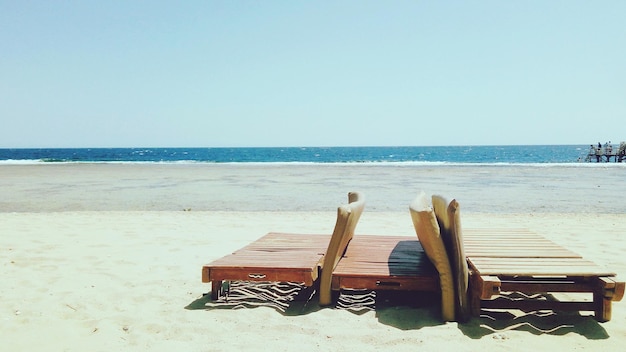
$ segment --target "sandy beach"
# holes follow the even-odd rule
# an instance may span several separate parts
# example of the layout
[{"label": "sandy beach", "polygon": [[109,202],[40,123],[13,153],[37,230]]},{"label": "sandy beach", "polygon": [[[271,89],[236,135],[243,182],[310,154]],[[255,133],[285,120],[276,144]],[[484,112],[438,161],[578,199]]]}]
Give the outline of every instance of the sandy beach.
[{"label": "sandy beach", "polygon": [[465,324],[439,322],[438,305],[392,301],[366,312],[310,306],[300,314],[285,314],[268,307],[244,309],[207,309],[209,285],[201,283],[201,266],[249,243],[268,232],[331,233],[337,206],[345,202],[347,191],[363,191],[368,203],[355,233],[415,236],[407,206],[419,190],[457,198],[461,205],[464,228],[499,227],[528,228],[616,272],[623,281],[626,276],[626,199],[625,169],[622,165],[520,166],[312,165],[166,164],[71,164],[0,165],[0,264],[2,268],[0,338],[7,351],[173,351],[266,350],[407,351],[422,348],[460,351],[595,350],[615,349],[626,342],[626,302],[614,302],[612,321],[600,324],[587,315],[561,313],[548,317],[492,319],[476,318]]}]

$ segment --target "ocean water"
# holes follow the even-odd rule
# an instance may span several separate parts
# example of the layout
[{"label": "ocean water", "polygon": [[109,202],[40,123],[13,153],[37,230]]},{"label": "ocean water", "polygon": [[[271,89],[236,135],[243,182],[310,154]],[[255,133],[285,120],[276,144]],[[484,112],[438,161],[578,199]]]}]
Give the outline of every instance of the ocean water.
[{"label": "ocean water", "polygon": [[377,147],[275,147],[253,148],[107,148],[7,149],[0,149],[0,164],[17,163],[62,163],[85,162],[135,162],[158,163],[436,163],[459,164],[555,164],[584,162],[590,146],[578,145],[537,145],[519,146],[504,146],[453,146]]}]

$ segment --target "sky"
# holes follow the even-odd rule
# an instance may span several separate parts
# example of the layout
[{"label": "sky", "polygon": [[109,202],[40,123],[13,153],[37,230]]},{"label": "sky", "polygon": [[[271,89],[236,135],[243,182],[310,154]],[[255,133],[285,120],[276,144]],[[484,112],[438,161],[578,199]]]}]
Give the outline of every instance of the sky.
[{"label": "sky", "polygon": [[626,140],[626,1],[488,1],[290,1],[159,1],[102,1],[0,0],[0,148],[127,147],[386,146],[581,144]]}]

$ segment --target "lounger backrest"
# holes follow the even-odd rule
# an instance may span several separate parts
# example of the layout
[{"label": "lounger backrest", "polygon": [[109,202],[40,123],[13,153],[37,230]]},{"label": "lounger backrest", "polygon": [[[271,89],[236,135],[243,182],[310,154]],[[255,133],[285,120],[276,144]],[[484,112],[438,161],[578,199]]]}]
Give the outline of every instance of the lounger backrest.
[{"label": "lounger backrest", "polygon": [[445,321],[451,321],[455,320],[455,296],[453,276],[449,259],[441,236],[439,224],[437,220],[429,199],[422,191],[411,204],[410,209],[411,217],[419,240],[426,254],[437,270],[439,274],[442,299],[442,319]]},{"label": "lounger backrest", "polygon": [[441,234],[451,265],[454,278],[454,286],[456,298],[456,317],[458,321],[463,322],[468,320],[470,315],[468,296],[468,286],[469,274],[467,262],[463,246],[463,242],[460,217],[459,203],[454,199],[449,202],[444,197],[437,195],[432,195],[433,208],[441,230]]},{"label": "lounger backrest", "polygon": [[331,285],[332,273],[337,264],[345,252],[350,241],[353,237],[356,226],[364,209],[365,203],[364,197],[359,192],[352,192],[348,194],[349,204],[340,206],[337,212],[337,219],[333,233],[324,257],[320,279],[320,305],[327,305],[331,303]]}]

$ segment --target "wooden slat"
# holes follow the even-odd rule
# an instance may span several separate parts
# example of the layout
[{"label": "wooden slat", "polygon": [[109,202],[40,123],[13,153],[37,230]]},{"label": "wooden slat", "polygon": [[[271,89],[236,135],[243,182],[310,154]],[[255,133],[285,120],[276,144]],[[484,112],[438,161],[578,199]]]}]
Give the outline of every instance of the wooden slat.
[{"label": "wooden slat", "polygon": [[288,282],[300,282],[310,286],[317,277],[317,270],[305,269],[293,269],[295,268],[283,269],[266,268],[256,269],[251,269],[247,271],[241,269],[220,268],[210,270],[209,275],[211,279],[210,281],[223,281],[221,280],[235,281],[239,280],[244,281],[265,281]]},{"label": "wooden slat", "polygon": [[473,258],[482,257],[496,257],[525,258],[579,258],[581,257],[567,250],[543,248],[539,249],[523,248],[482,248],[477,250],[467,249],[467,257]]},{"label": "wooden slat", "polygon": [[557,281],[558,280],[550,280],[542,279],[525,281],[517,280],[510,280],[503,279],[501,282],[501,291],[507,292],[522,292],[529,294],[552,292],[594,292],[594,288],[588,281],[577,279]]},{"label": "wooden slat", "polygon": [[268,234],[240,249],[234,252],[233,254],[241,252],[252,251],[263,251],[268,252],[288,250],[295,251],[310,251],[314,249],[317,250],[323,254],[327,248],[331,235],[305,234],[270,233]]},{"label": "wooden slat", "polygon": [[386,278],[382,280],[378,277],[373,277],[361,276],[357,277],[343,276],[337,276],[332,278],[332,289],[335,290],[354,288],[369,290],[392,290],[413,291],[434,292],[439,291],[440,287],[438,278],[433,276],[399,277]]},{"label": "wooden slat", "polygon": [[495,300],[487,300],[481,302],[481,306],[488,309],[492,308],[497,309],[519,309],[523,311],[550,310],[579,311],[595,311],[595,306],[594,302],[564,301],[547,301],[527,300],[517,301]]}]

